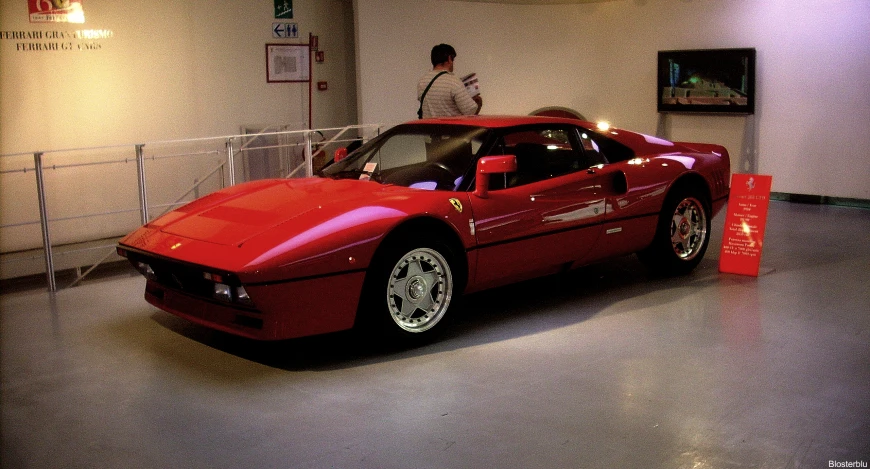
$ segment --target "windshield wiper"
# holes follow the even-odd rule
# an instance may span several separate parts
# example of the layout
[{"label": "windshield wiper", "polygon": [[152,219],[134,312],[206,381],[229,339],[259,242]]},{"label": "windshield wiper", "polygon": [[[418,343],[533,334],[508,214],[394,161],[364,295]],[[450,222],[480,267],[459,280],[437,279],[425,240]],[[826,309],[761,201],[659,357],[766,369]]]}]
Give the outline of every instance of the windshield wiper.
[{"label": "windshield wiper", "polygon": [[335,179],[359,179],[361,175],[368,174],[371,180],[375,182],[382,183],[380,172],[378,172],[371,174],[359,169],[347,169],[334,173],[322,173],[324,177]]}]

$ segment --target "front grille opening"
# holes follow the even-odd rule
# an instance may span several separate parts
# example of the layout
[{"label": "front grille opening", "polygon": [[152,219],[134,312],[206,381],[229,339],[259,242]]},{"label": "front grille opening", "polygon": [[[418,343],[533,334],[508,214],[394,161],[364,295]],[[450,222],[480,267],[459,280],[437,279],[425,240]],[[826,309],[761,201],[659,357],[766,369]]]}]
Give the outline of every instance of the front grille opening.
[{"label": "front grille opening", "polygon": [[[215,298],[215,289],[216,281],[205,275],[208,270],[204,267],[131,252],[127,255],[131,263],[140,262],[149,265],[152,272],[148,279],[166,289],[177,291],[209,301],[253,312],[258,312],[250,300],[244,301],[233,296],[233,301],[220,301]],[[233,292],[244,291],[237,277],[229,273],[221,273],[221,282],[230,286]],[[148,292],[162,300],[163,294],[160,287]]]},{"label": "front grille opening", "polygon": [[253,318],[248,316],[242,315],[236,315],[234,322],[234,324],[249,328],[261,330],[263,329],[263,320],[258,318]]}]

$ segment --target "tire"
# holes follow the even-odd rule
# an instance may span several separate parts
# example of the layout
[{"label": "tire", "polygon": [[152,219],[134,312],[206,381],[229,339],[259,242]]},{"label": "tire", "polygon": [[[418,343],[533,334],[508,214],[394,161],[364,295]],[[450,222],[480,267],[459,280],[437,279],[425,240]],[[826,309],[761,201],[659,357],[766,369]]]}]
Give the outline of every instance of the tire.
[{"label": "tire", "polygon": [[420,236],[408,236],[419,239],[415,242],[408,240],[386,248],[375,260],[366,278],[363,305],[363,324],[377,335],[409,342],[420,342],[428,340],[439,333],[458,289],[451,250],[440,242]]},{"label": "tire", "polygon": [[700,263],[709,245],[710,229],[710,204],[701,190],[688,188],[679,188],[667,196],[658,221],[655,237],[651,245],[637,255],[653,272],[667,276],[688,274]]}]

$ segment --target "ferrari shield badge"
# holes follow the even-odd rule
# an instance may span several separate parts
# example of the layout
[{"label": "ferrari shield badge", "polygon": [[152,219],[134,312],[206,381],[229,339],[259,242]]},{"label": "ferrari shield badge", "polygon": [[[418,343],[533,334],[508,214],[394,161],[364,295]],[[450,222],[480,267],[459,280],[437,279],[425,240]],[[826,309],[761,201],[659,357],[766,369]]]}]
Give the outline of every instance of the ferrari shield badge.
[{"label": "ferrari shield badge", "polygon": [[456,212],[462,213],[463,209],[463,207],[459,199],[453,198],[452,197],[449,201],[453,207],[458,211]]}]

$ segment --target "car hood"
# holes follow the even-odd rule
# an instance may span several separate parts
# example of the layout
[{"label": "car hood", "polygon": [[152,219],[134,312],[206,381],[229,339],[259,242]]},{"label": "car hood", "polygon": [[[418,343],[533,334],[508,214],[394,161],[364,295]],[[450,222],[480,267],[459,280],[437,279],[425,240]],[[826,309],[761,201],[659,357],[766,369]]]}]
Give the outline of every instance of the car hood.
[{"label": "car hood", "polygon": [[246,282],[269,282],[366,268],[382,238],[395,226],[410,217],[427,216],[445,220],[455,227],[464,222],[458,197],[467,202],[467,196],[445,191],[429,191],[349,179],[307,178],[303,179],[255,181],[227,188],[201,198],[162,216],[133,232],[120,241],[121,246],[161,257],[238,274]]},{"label": "car hood", "polygon": [[315,212],[328,216],[335,211],[336,205],[340,203],[342,210],[371,203],[392,191],[384,191],[385,186],[374,183],[363,183],[359,181],[309,178],[292,180],[271,180],[239,185],[229,190],[221,191],[180,208],[149,224],[167,234],[224,246],[238,246],[266,232],[282,225],[290,224]]}]

